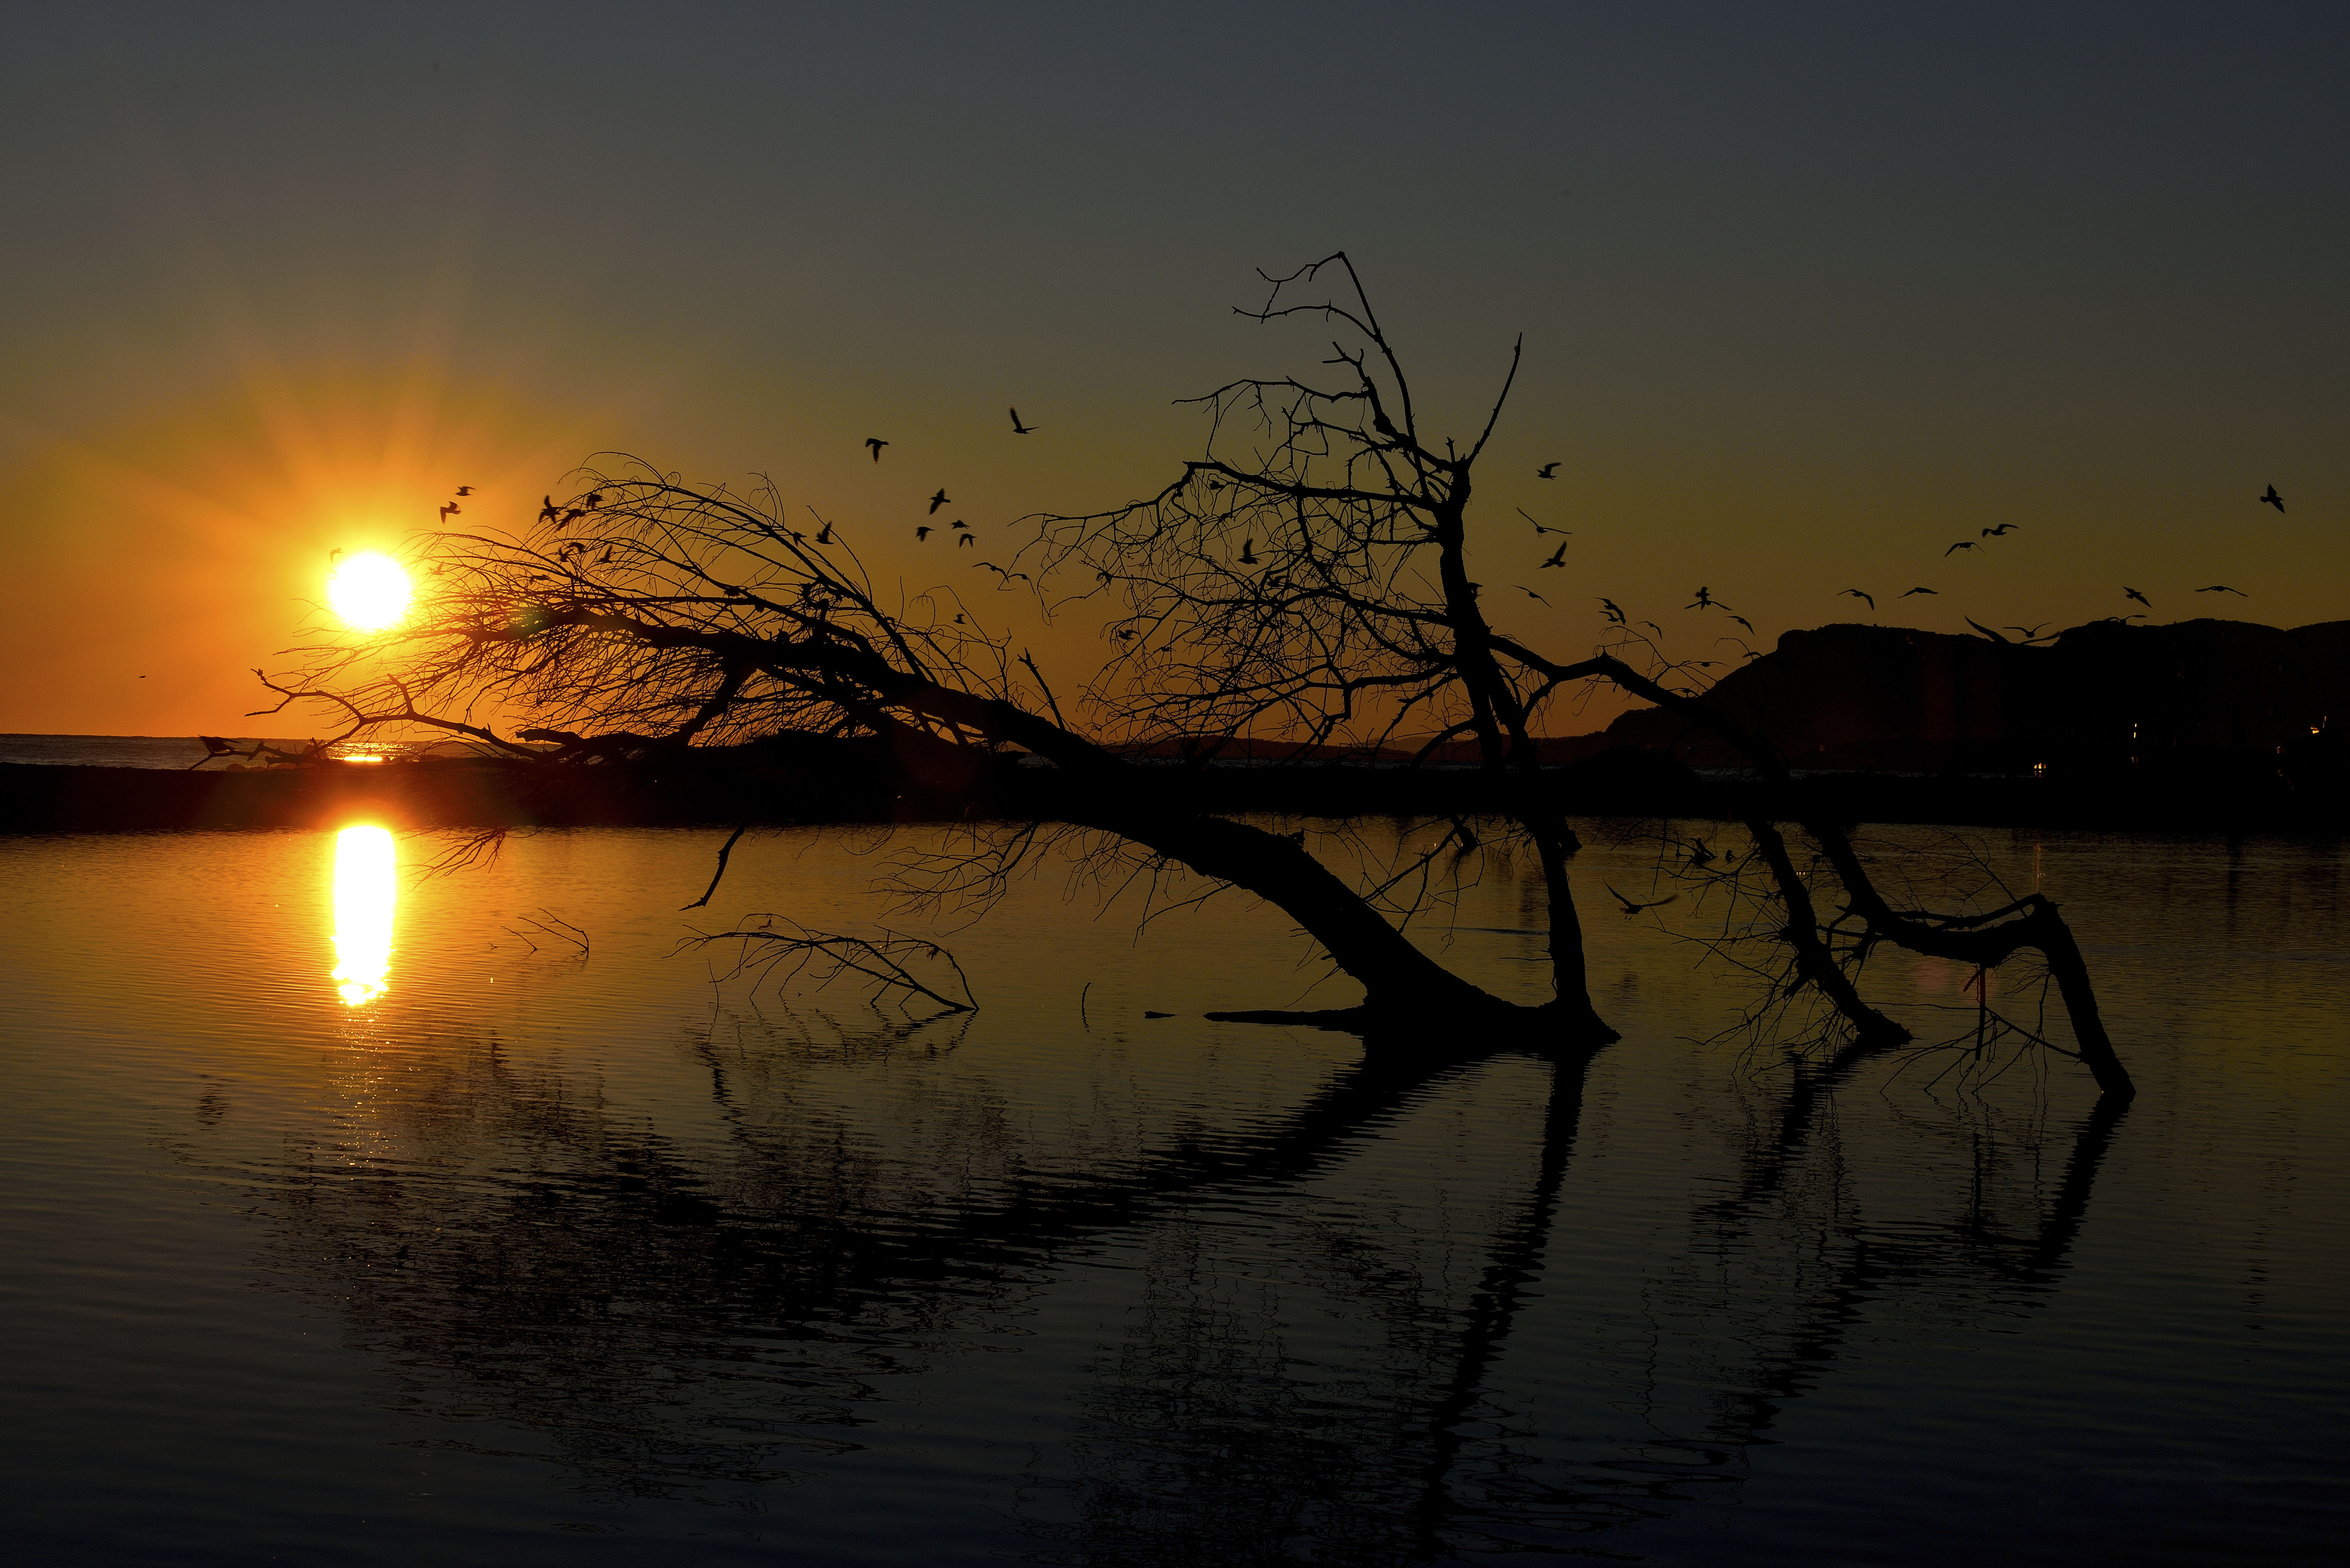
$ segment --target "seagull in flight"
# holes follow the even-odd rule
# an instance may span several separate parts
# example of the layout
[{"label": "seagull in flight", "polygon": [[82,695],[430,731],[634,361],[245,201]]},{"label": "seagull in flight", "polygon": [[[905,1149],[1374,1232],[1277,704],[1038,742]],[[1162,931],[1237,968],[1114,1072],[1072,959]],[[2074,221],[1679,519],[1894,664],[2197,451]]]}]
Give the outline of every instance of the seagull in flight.
[{"label": "seagull in flight", "polygon": [[1039,427],[1024,425],[1017,412],[1015,406],[1008,410],[1014,433],[1021,435],[1031,433]]},{"label": "seagull in flight", "polygon": [[1866,602],[1873,612],[1876,607],[1873,596],[1866,591],[1856,588],[1848,588],[1839,592],[1835,597],[1855,597]]},{"label": "seagull in flight", "polygon": [[929,513],[933,515],[942,505],[949,504],[949,498],[941,486],[930,499]]},{"label": "seagull in flight", "polygon": [[538,521],[542,523],[555,522],[559,519],[561,509],[552,501],[551,494],[543,497],[543,504],[538,514]]},{"label": "seagull in flight", "polygon": [[1627,916],[1636,915],[1645,909],[1659,907],[1676,901],[1678,893],[1669,895],[1663,898],[1644,903],[1633,900],[1610,885],[1603,885],[1617,899]]},{"label": "seagull in flight", "polygon": [[1696,590],[1694,602],[1684,608],[1716,607],[1727,610],[1728,607],[1712,598],[1707,587],[1702,586]]},{"label": "seagull in flight", "polygon": [[1953,544],[1946,549],[1945,557],[1960,549],[1973,549],[1978,547],[1976,542],[1970,541],[1962,541]]},{"label": "seagull in flight", "polygon": [[1238,557],[1240,564],[1252,566],[1259,563],[1253,553],[1253,539],[1244,538],[1243,550]]},{"label": "seagull in flight", "polygon": [[1517,508],[1521,515],[1535,527],[1538,535],[1556,534],[1563,535],[1571,534],[1569,530],[1550,527],[1540,524],[1522,508]]},{"label": "seagull in flight", "polygon": [[1608,620],[1620,626],[1627,624],[1624,612],[1611,598],[1602,597],[1597,601],[1603,606],[1604,614]]},{"label": "seagull in flight", "polygon": [[2272,505],[2282,514],[2286,510],[2281,497],[2272,483],[2267,486],[2264,494],[2257,499],[2260,503]]},{"label": "seagull in flight", "polygon": [[468,485],[461,485],[454,490],[453,493],[459,497],[467,497],[473,493],[474,487]]},{"label": "seagull in flight", "polygon": [[1568,546],[1564,541],[1549,557],[1540,563],[1539,568],[1562,567],[1564,564],[1563,559],[1565,549]]},{"label": "seagull in flight", "polygon": [[461,514],[462,509],[456,502],[452,501],[439,508],[439,514],[444,524],[448,518],[453,515]]},{"label": "seagull in flight", "polygon": [[1536,478],[1547,480],[1555,478],[1555,471],[1560,464],[1560,461],[1554,461],[1544,465],[1536,471]]},{"label": "seagull in flight", "polygon": [[966,546],[972,545],[975,542],[975,534],[966,531],[957,535],[958,546]]},{"label": "seagull in flight", "polygon": [[933,530],[930,525],[918,525],[915,531],[918,542],[923,542]]},{"label": "seagull in flight", "polygon": [[2126,598],[2146,605],[2149,611],[2152,607],[2150,602],[2139,590],[2125,586],[2124,592]]},{"label": "seagull in flight", "polygon": [[1992,629],[1974,621],[1970,618],[1961,616],[1968,624],[1991,640],[2006,645],[2010,640]]},{"label": "seagull in flight", "polygon": [[2023,635],[2027,641],[2037,639],[2042,628],[2049,623],[2043,622],[2028,628],[2021,626],[2009,626],[2005,629],[2015,630]]},{"label": "seagull in flight", "polygon": [[1920,594],[1930,595],[1936,595],[1937,591],[1929,587],[1918,587],[1905,592],[1896,597],[1904,597]]},{"label": "seagull in flight", "polygon": [[1754,633],[1755,629],[1752,623],[1742,616],[1732,614],[1730,618],[1742,627],[1751,634]]},{"label": "seagull in flight", "polygon": [[882,448],[891,442],[879,438],[867,438],[863,443],[870,450],[873,462],[878,464],[880,457]]},{"label": "seagull in flight", "polygon": [[1530,588],[1519,584],[1520,591],[1524,593],[1531,598],[1542,603],[1547,607],[1550,602],[1544,596]]},{"label": "seagull in flight", "polygon": [[1984,537],[1996,537],[2002,536],[2007,533],[2021,526],[2012,523],[2003,523],[1996,527],[1988,527],[1981,530],[1981,535]]},{"label": "seagull in flight", "polygon": [[2223,585],[2215,585],[2193,590],[2199,593],[2209,592],[2220,592],[2235,594],[2239,597],[2250,597],[2241,591]]}]

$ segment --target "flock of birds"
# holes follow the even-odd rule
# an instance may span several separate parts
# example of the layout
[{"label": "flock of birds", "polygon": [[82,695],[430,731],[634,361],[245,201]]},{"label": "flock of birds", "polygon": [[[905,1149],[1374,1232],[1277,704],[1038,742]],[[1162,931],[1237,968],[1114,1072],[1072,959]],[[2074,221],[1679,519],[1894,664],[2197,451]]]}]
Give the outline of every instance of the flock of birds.
[{"label": "flock of birds", "polygon": [[[1981,529],[1978,539],[1955,541],[1943,551],[1943,560],[1959,551],[1982,548],[1982,539],[2001,538],[2022,526],[2011,521]],[[1712,596],[1707,587],[1700,586],[1687,609],[1720,609],[1752,635],[1754,626]],[[2155,607],[2142,590],[2125,585],[2121,587],[2125,599],[2146,607],[2145,611],[2106,618],[2123,622],[2143,618]],[[1611,598],[1599,597],[1603,615],[1612,625],[1631,627],[1623,611]],[[2283,500],[2272,483],[2255,502],[2273,507],[2281,515],[2286,511]],[[1567,543],[1563,539],[1550,556],[1539,562],[1537,569],[1563,567]],[[2042,639],[2047,622],[2034,627],[2008,626],[2003,629],[2019,632],[2026,644]],[[1875,594],[1860,587],[1847,587],[1833,597],[1854,597],[1877,610]],[[1534,527],[1537,536],[1553,534],[1566,535],[1570,530],[1546,526],[1519,507],[1519,514]],[[2234,587],[2215,584],[2192,590],[2199,594],[2215,593],[2251,597]],[[1970,627],[1996,642],[2012,640],[1969,617],[1962,617]],[[1552,462],[1536,468],[1534,477],[1544,480],[1555,479],[1561,462]],[[1918,585],[1895,596],[1897,599],[1916,596],[1939,596],[1937,589]],[[1550,601],[1531,587],[1515,585],[1531,598],[1548,606]],[[1636,623],[1663,635],[1663,628],[1651,620]],[[1750,648],[1744,655],[1748,659],[1762,657]],[[1702,667],[1714,661],[1694,660]]]},{"label": "flock of birds", "polygon": [[[550,494],[544,498],[536,520],[562,529],[600,507],[604,497],[593,493],[569,507],[556,502]],[[1570,530],[1544,524],[1522,508],[1517,509],[1538,535],[1560,535],[1560,542],[1536,569],[1564,568]],[[1719,610],[1752,635],[1756,633],[1752,623],[1700,585],[1686,610]],[[2011,521],[1981,529],[1978,538],[1954,542],[1943,551],[1943,560],[1960,551],[1983,548],[1982,540],[2002,538],[2022,526]],[[1608,623],[1628,628],[1636,625],[1663,635],[1663,628],[1653,621],[1632,622],[1614,599],[1601,596],[1596,601]],[[473,485],[456,486],[451,500],[438,509],[442,524],[463,513],[462,500],[475,493]],[[2145,611],[2106,618],[2122,621],[2142,619],[2155,606],[2142,590],[2124,585],[2124,598],[2145,607]],[[976,536],[967,521],[955,517],[946,525],[960,547],[973,545]],[[1005,587],[1014,580],[1030,580],[1029,576],[987,561],[974,561],[972,568],[994,571]],[[2048,622],[2031,627],[2010,625],[2002,629],[2016,632],[2026,645],[2043,639]],[[928,514],[933,516],[953,503],[942,484],[928,499]],[[1014,435],[1026,436],[1042,428],[1024,422],[1015,406],[1006,409]],[[1866,603],[1873,613],[1878,607],[1874,593],[1860,587],[1846,587],[1833,597],[1851,597]],[[2284,501],[2272,483],[2256,501],[2284,514]],[[862,443],[877,465],[890,440],[868,436]],[[1246,566],[1259,565],[1252,538],[1244,540],[1237,563]],[[1993,641],[2006,642],[2012,639],[1967,616],[1969,625]],[[2195,589],[2196,593],[2248,596],[2231,586],[2215,584]],[[1544,463],[1534,471],[1536,479],[1554,480],[1562,460]],[[1898,599],[1917,596],[1939,596],[1936,588],[1917,585],[1894,597]],[[924,543],[940,529],[927,522],[914,528],[916,543]],[[1514,585],[1531,599],[1550,607],[1552,601],[1530,587]],[[815,542],[830,545],[833,525],[827,522]],[[1759,651],[1747,649],[1746,659],[1761,658]],[[1701,666],[1715,661],[1695,660]]]}]

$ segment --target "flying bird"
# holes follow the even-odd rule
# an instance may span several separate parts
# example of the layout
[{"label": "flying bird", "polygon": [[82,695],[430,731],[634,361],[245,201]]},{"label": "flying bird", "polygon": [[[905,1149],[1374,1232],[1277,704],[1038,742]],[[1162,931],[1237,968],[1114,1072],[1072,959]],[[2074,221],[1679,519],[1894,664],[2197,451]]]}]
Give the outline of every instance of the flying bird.
[{"label": "flying bird", "polygon": [[2027,641],[2036,639],[2042,628],[2048,623],[2043,622],[2028,628],[2021,626],[2009,626],[2005,629],[2015,630],[2023,635]]},{"label": "flying bird", "polygon": [[873,462],[878,464],[882,448],[891,442],[879,438],[867,438],[863,443],[870,450]]},{"label": "flying bird", "polygon": [[1848,588],[1839,592],[1835,597],[1855,597],[1865,600],[1873,611],[1876,607],[1873,596],[1866,591],[1856,588]]},{"label": "flying bird", "polygon": [[583,504],[586,509],[592,510],[601,505],[604,498],[600,493],[590,493],[585,499]]},{"label": "flying bird", "polygon": [[2250,597],[2241,591],[2223,585],[2215,585],[2193,590],[2199,593],[2209,592],[2220,592],[2236,594],[2240,597]]},{"label": "flying bird", "polygon": [[2286,510],[2281,497],[2272,483],[2266,487],[2265,494],[2258,498],[2260,503],[2272,505],[2281,514]]},{"label": "flying bird", "polygon": [[2125,586],[2123,590],[2126,598],[2146,605],[2149,611],[2152,607],[2150,602],[2139,590]]},{"label": "flying bird", "polygon": [[1025,435],[1039,428],[1024,424],[1014,407],[1008,410],[1015,434]]},{"label": "flying bird", "polygon": [[933,514],[943,505],[949,503],[949,498],[941,486],[930,499],[929,514]]},{"label": "flying bird", "polygon": [[1551,527],[1542,524],[1521,508],[1517,508],[1521,515],[1535,527],[1538,535],[1555,534],[1565,535],[1571,534],[1570,530]]},{"label": "flying bird", "polygon": [[473,492],[474,487],[468,485],[463,485],[456,488],[453,493],[459,497],[470,496]]},{"label": "flying bird", "polygon": [[1115,634],[1118,639],[1129,642],[1136,639],[1139,634],[1132,629],[1123,629]]},{"label": "flying bird", "polygon": [[915,531],[918,542],[923,542],[933,530],[930,525],[918,525]]},{"label": "flying bird", "polygon": [[1904,597],[1920,594],[1930,595],[1936,595],[1937,591],[1929,587],[1918,587],[1905,592],[1896,597]]},{"label": "flying bird", "polygon": [[1962,616],[1968,624],[1991,640],[2003,644],[2008,644],[2010,640],[1992,629]]},{"label": "flying bird", "polygon": [[338,547],[330,551],[329,556],[330,564],[335,558],[346,553],[341,547]]},{"label": "flying bird", "polygon": [[1961,541],[1952,544],[1945,552],[1945,558],[1954,552],[1962,549],[1971,549],[1979,547],[1974,541]]},{"label": "flying bird", "polygon": [[975,534],[966,531],[958,535],[957,542],[959,546],[966,546],[972,545],[975,542]]},{"label": "flying bird", "polygon": [[1548,607],[1550,602],[1540,594],[1530,588],[1519,584],[1520,591],[1527,594],[1529,597],[1536,600]]},{"label": "flying bird", "polygon": [[440,507],[439,511],[441,518],[444,522],[451,516],[460,514],[462,510],[458,504],[453,501]]},{"label": "flying bird", "polygon": [[543,498],[543,505],[538,514],[538,521],[542,523],[556,522],[560,516],[560,508],[552,500],[550,493]]},{"label": "flying bird", "polygon": [[1676,901],[1678,893],[1669,895],[1663,898],[1644,903],[1633,900],[1610,885],[1604,885],[1616,897],[1627,916],[1635,915],[1646,909],[1659,907]]},{"label": "flying bird", "polygon": [[968,531],[970,525],[962,520],[957,519],[951,524],[951,527],[959,531]]},{"label": "flying bird", "polygon": [[1540,563],[1540,568],[1562,567],[1564,553],[1567,546],[1563,541],[1551,556]]},{"label": "flying bird", "polygon": [[1544,465],[1536,471],[1536,477],[1546,480],[1555,478],[1555,470],[1560,465],[1560,461],[1554,461]]},{"label": "flying bird", "polygon": [[1693,603],[1684,608],[1716,607],[1727,610],[1728,607],[1712,598],[1707,587],[1702,586],[1694,592],[1696,596]]},{"label": "flying bird", "polygon": [[1238,559],[1242,565],[1258,565],[1258,559],[1253,554],[1253,537],[1244,538],[1243,550]]},{"label": "flying bird", "polygon": [[832,524],[827,522],[816,537],[816,543],[820,545],[826,545],[831,543]]},{"label": "flying bird", "polygon": [[1981,530],[1981,537],[1995,537],[2002,536],[2021,525],[2012,523],[2003,523],[1996,527],[1988,527]]},{"label": "flying bird", "polygon": [[1615,624],[1623,625],[1627,624],[1624,612],[1611,598],[1602,597],[1598,601],[1603,607],[1603,610],[1607,618]]},{"label": "flying bird", "polygon": [[1755,629],[1751,622],[1742,616],[1732,614],[1730,618],[1746,629],[1751,635]]}]

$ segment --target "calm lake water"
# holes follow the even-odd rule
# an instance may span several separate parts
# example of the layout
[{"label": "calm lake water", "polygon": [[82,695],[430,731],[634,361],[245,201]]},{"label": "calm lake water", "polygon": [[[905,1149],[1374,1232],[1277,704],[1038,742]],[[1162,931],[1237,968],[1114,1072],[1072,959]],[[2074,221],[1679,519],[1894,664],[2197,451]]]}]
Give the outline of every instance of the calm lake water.
[{"label": "calm lake water", "polygon": [[[797,831],[746,839],[712,909],[676,913],[707,881],[717,834],[585,830],[518,840],[490,867],[420,881],[429,841],[290,833],[4,839],[7,1542],[19,1563],[1404,1563],[1555,1553],[1670,1563],[2334,1562],[2343,1539],[2350,942],[2343,850],[2303,843],[1976,834],[2003,875],[2065,899],[2142,1094],[2118,1123],[2097,1116],[2077,1066],[2035,1056],[1994,1077],[1950,1056],[1874,1063],[1828,1097],[1799,1104],[1773,1054],[1708,1043],[1752,996],[1734,971],[1696,968],[1701,909],[1617,916],[1601,884],[1646,889],[1656,852],[1598,824],[1579,862],[1599,1006],[1626,1036],[1583,1069],[1498,1054],[1435,1073],[1367,1066],[1350,1036],[1205,1022],[1207,1008],[1338,1004],[1279,915],[1232,896],[1137,927],[1054,863],[951,941],[983,1006],[964,1020],[895,1031],[845,989],[807,996],[712,981],[715,955],[671,950],[754,909],[861,931],[888,918],[861,890],[895,845]],[[1542,984],[1527,889],[1499,866],[1462,899],[1450,955],[1486,984],[1529,996]],[[1926,1033],[1964,1029],[1976,1002],[1961,969],[1887,954],[1871,982]],[[1939,841],[1908,828],[1877,836],[1889,863]]]}]

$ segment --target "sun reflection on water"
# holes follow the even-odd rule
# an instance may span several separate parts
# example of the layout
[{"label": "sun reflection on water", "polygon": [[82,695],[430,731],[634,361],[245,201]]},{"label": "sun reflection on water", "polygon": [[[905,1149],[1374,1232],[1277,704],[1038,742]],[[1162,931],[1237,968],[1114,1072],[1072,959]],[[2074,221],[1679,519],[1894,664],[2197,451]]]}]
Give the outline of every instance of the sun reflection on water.
[{"label": "sun reflection on water", "polygon": [[387,991],[396,898],[396,849],[391,833],[380,826],[354,826],[337,834],[334,886],[334,942],[337,961],[332,975],[343,1002],[353,1007],[365,1005]]}]

